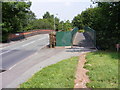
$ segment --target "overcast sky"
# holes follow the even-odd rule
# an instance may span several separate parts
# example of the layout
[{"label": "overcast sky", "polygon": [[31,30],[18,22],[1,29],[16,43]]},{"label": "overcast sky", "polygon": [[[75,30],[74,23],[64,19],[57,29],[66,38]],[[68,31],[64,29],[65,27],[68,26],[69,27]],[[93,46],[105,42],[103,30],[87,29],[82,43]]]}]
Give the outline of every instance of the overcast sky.
[{"label": "overcast sky", "polygon": [[[68,20],[70,20],[71,21],[74,17],[75,16],[78,14],[79,14],[87,8],[89,8],[92,3],[90,0],[30,0],[32,3],[31,9],[35,14],[37,17],[38,18],[42,18],[42,17],[46,11],[50,12],[50,13],[55,15],[57,17],[61,19],[59,20],[65,20],[63,21]],[[59,15],[56,15],[57,14]]]}]

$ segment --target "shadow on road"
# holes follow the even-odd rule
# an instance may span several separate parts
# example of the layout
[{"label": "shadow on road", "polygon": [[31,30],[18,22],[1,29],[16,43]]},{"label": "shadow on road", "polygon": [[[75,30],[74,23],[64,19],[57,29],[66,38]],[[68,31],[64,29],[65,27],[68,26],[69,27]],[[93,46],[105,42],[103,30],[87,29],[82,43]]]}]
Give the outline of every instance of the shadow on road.
[{"label": "shadow on road", "polygon": [[75,48],[70,48],[66,49],[66,52],[86,52],[97,51],[94,49],[85,48],[77,47],[73,47]]}]

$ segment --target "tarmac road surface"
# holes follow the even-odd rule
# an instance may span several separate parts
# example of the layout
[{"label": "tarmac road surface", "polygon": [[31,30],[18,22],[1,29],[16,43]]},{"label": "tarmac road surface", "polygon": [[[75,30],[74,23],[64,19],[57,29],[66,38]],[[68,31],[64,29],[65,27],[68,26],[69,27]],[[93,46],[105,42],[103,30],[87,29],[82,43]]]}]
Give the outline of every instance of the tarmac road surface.
[{"label": "tarmac road surface", "polygon": [[[71,48],[66,48],[68,49],[62,48],[46,48],[40,49],[43,47],[47,44],[48,44],[49,40],[48,38],[48,34],[42,35],[38,35],[31,37],[27,40],[22,41],[9,46],[3,49],[3,52],[0,52],[1,56],[3,57],[2,62],[4,58],[4,62],[1,64],[3,64],[3,68],[7,70],[1,73],[0,74],[0,89],[3,88],[15,88],[19,87],[20,84],[26,81],[35,73],[43,68],[52,64],[54,64],[62,60],[69,58],[73,56],[79,56],[81,53],[86,52],[95,51],[88,48],[80,47],[78,47],[82,44],[80,43],[86,39],[83,34],[79,33],[77,33],[77,34],[74,41],[74,45],[78,45]],[[79,36],[84,38],[82,38],[80,39]],[[15,55],[17,56],[12,56]],[[9,56],[6,56],[7,55]],[[16,58],[13,58],[14,57]]]},{"label": "tarmac road surface", "polygon": [[40,35],[36,35],[24,40],[25,41],[18,41],[15,43],[9,46],[2,48],[0,48],[1,49],[0,56],[1,57],[3,58],[1,59],[0,60],[1,65],[0,63],[0,69],[1,71],[8,70],[12,69],[19,61],[23,60],[28,57],[35,53],[36,51],[37,53],[37,50],[42,48],[49,44],[49,35],[47,34],[38,34]]}]

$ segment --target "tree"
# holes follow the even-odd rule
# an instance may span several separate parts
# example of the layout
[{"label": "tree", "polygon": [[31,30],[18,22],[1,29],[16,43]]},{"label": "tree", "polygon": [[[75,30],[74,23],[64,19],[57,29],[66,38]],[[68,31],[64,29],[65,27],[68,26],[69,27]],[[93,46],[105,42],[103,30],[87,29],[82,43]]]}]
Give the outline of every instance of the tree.
[{"label": "tree", "polygon": [[69,31],[72,27],[72,23],[71,25],[70,21],[66,21],[65,24],[63,21],[59,21],[61,20],[48,12],[46,12],[43,16],[43,18],[42,19],[38,19],[34,20],[31,22],[30,23],[28,26],[29,28],[28,27],[29,31],[31,29],[50,29],[54,30],[54,23],[55,25],[55,29],[58,30],[62,30],[63,29],[65,31]]},{"label": "tree", "polygon": [[84,28],[83,27],[82,18],[80,14],[79,14],[73,18],[72,23],[74,27],[78,27],[80,29]]},{"label": "tree", "polygon": [[63,30],[64,29],[64,25],[63,27],[64,23],[63,21],[60,21],[58,25],[58,30]]},{"label": "tree", "polygon": [[23,19],[27,21],[22,22],[26,24],[24,24],[25,26],[26,27],[22,30],[27,31],[33,29],[32,26],[33,28],[34,21],[36,21],[37,20],[35,14],[31,11],[29,11],[26,15],[26,19]]},{"label": "tree", "polygon": [[[27,25],[30,20],[31,17],[30,18],[31,14],[33,14],[30,10],[31,2],[3,2],[2,5],[2,23],[3,21],[2,27],[3,37],[3,41],[6,41],[8,37],[9,33],[12,33],[24,31],[24,29]],[[33,18],[34,16],[34,15],[32,16]]]},{"label": "tree", "polygon": [[95,31],[96,29],[97,42],[97,46],[98,46],[103,49],[110,49],[115,48],[115,44],[118,43],[120,43],[120,17],[118,17],[120,14],[120,2],[108,2],[110,3],[104,2],[99,2],[98,5],[98,7],[93,8],[89,8],[84,11],[80,14],[79,14],[75,17],[74,18],[72,22],[74,26],[76,26],[80,28],[86,26],[86,25],[94,29]]},{"label": "tree", "polygon": [[66,31],[70,31],[72,29],[72,25],[68,19],[64,24],[64,30]]},{"label": "tree", "polygon": [[54,16],[52,14],[51,16],[49,12],[47,12],[43,15],[43,19],[54,18]]}]

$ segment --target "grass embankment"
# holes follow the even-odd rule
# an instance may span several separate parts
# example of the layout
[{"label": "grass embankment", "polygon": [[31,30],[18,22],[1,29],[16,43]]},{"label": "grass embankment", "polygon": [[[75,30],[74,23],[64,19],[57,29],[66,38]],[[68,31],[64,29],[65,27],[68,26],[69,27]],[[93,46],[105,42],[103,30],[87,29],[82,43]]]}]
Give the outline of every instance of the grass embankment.
[{"label": "grass embankment", "polygon": [[[100,51],[96,52],[88,53],[86,57],[87,61],[85,65],[85,69],[86,68],[90,71],[87,73],[91,81],[91,82],[87,84],[87,87],[92,88],[118,88],[118,53],[116,52],[107,52]],[[119,54],[120,56],[120,53]]]},{"label": "grass embankment", "polygon": [[38,72],[31,78],[26,82],[20,85],[20,88],[73,88],[74,86],[75,73],[77,64],[78,62],[78,57],[73,57],[69,59],[67,59],[62,61],[57,63],[57,64],[52,65],[42,69],[42,70]]}]

